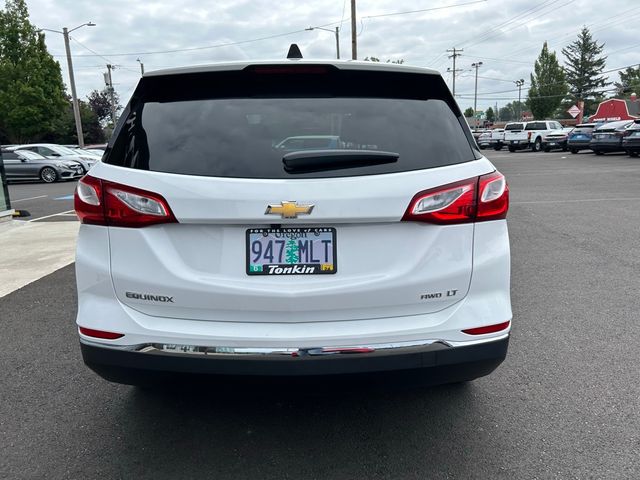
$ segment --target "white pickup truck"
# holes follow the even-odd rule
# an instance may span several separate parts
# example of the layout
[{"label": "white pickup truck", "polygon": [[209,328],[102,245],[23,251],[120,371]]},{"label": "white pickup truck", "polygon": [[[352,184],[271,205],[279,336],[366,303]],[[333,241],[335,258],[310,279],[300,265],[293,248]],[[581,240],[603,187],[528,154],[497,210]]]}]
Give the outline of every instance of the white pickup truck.
[{"label": "white pickup truck", "polygon": [[505,131],[504,142],[511,153],[517,150],[530,148],[532,151],[537,152],[542,150],[543,138],[554,130],[562,129],[562,126],[558,121],[537,121],[509,124],[505,127]]}]

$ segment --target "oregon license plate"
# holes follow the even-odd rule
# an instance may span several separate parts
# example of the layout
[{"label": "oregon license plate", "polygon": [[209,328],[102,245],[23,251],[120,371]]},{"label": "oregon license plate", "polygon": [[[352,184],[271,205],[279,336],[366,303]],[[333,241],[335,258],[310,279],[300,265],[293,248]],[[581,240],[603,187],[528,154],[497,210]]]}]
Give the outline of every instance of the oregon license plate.
[{"label": "oregon license plate", "polygon": [[248,275],[298,275],[333,274],[337,272],[336,255],[336,228],[324,227],[293,228],[255,228],[246,230],[246,271]]}]

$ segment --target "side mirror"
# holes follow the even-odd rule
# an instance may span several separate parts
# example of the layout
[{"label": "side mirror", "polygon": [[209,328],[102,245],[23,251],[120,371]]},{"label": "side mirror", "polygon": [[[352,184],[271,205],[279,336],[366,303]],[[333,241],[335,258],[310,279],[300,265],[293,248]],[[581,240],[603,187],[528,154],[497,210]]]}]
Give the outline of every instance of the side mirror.
[{"label": "side mirror", "polygon": [[21,158],[21,162],[24,163],[28,163],[29,160],[25,158]]}]

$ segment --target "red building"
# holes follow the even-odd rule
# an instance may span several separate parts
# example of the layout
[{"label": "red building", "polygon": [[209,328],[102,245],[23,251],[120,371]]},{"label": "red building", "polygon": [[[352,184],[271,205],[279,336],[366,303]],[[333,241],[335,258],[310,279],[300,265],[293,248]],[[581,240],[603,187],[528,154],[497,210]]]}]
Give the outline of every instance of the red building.
[{"label": "red building", "polygon": [[600,103],[595,114],[589,117],[589,122],[609,122],[625,120],[634,120],[640,118],[640,105],[635,94],[632,94],[630,100],[616,99],[612,99],[606,100]]}]

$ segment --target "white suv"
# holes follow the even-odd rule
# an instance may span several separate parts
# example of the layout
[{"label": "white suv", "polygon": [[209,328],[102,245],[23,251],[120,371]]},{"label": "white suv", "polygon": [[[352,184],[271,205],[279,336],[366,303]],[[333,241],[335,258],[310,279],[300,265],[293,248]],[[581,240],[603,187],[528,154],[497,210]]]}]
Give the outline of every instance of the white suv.
[{"label": "white suv", "polygon": [[[511,322],[509,241],[507,229],[508,189],[504,176],[477,150],[468,125],[438,72],[400,65],[353,62],[281,61],[225,64],[146,73],[139,83],[100,162],[79,183],[74,202],[81,224],[77,249],[78,325],[84,363],[108,380],[132,384],[179,373],[300,376],[421,369],[435,383],[470,380],[491,373],[506,357]],[[320,135],[341,140],[323,148],[294,150],[277,148],[285,138]]]}]

